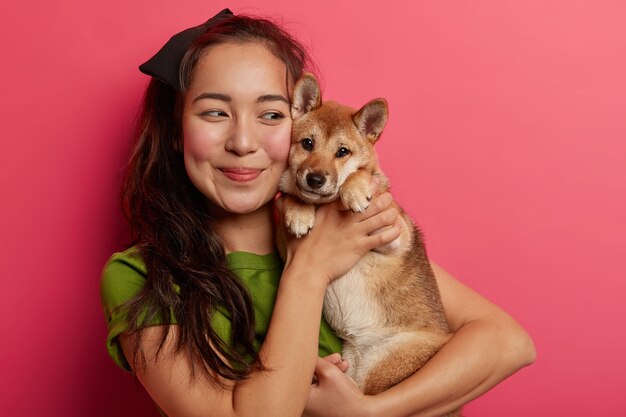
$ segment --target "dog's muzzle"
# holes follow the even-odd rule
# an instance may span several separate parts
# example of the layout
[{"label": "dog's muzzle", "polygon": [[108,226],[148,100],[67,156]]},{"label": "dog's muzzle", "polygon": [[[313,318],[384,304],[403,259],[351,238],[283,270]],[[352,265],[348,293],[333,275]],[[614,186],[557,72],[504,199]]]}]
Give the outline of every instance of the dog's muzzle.
[{"label": "dog's muzzle", "polygon": [[337,197],[337,191],[332,181],[330,181],[324,173],[316,172],[299,172],[296,176],[296,184],[302,199],[311,203],[326,203],[335,200]]}]

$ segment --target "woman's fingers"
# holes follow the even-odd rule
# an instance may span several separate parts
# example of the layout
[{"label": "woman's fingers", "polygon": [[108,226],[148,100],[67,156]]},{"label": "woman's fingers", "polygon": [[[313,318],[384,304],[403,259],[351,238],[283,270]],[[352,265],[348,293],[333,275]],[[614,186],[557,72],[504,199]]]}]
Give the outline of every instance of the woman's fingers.
[{"label": "woman's fingers", "polygon": [[366,235],[363,241],[367,251],[387,244],[399,237],[404,223],[400,217],[400,212],[396,205],[393,204],[393,199],[390,193],[386,192],[373,199],[369,208],[362,214],[363,218],[359,224],[363,233]]},{"label": "woman's fingers", "polygon": [[363,227],[368,235],[375,232],[382,228],[391,226],[395,224],[399,217],[399,210],[394,207],[389,207],[379,213],[360,222],[362,227]]},{"label": "woman's fingers", "polygon": [[392,206],[393,202],[393,198],[389,192],[385,192],[373,198],[369,207],[365,211],[354,215],[357,221],[362,221],[378,214],[382,212]]},{"label": "woman's fingers", "polygon": [[372,203],[365,212],[359,215],[360,219],[358,220],[365,233],[368,235],[375,232],[380,229],[394,225],[400,214],[398,208],[393,203],[393,199],[390,193],[386,192],[372,200]]},{"label": "woman's fingers", "polygon": [[357,227],[357,234],[363,236],[362,244],[363,242],[366,251],[389,243],[398,237],[401,231],[403,222],[400,219],[400,211],[394,203],[393,198],[389,192],[384,192],[373,198],[369,207],[363,213],[358,213],[344,212],[346,216],[350,216],[352,220]]},{"label": "woman's fingers", "polygon": [[332,377],[333,373],[337,371],[334,369],[338,367],[335,364],[328,361],[324,358],[319,358],[318,358],[314,372],[317,377],[318,381],[327,378]]},{"label": "woman's fingers", "polygon": [[378,247],[383,246],[392,242],[400,236],[402,229],[402,225],[403,223],[401,219],[397,219],[397,221],[390,227],[383,228],[377,230],[373,233],[364,238],[364,243],[366,247],[370,250]]},{"label": "woman's fingers", "polygon": [[337,353],[333,353],[331,354],[321,358],[331,363],[336,364],[342,360],[341,355],[342,354]]},{"label": "woman's fingers", "polygon": [[321,358],[333,364],[343,372],[347,371],[349,367],[349,363],[345,360],[344,361],[339,353],[334,353],[328,356]]}]

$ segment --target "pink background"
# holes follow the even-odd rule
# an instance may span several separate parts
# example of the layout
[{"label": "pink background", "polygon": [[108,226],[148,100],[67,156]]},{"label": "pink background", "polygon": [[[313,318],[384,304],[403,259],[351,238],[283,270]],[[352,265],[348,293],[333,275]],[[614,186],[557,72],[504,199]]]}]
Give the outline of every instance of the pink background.
[{"label": "pink background", "polygon": [[[392,180],[396,198],[424,228],[430,255],[459,278],[512,313],[535,338],[538,361],[466,407],[466,416],[555,416],[624,415],[626,382],[626,262],[626,3],[617,0],[427,1],[380,2],[274,0],[270,4],[232,0],[228,6],[237,11],[282,15],[289,28],[314,50],[327,96],[357,106],[376,96],[388,98],[392,117],[379,145],[383,166]],[[0,255],[2,339],[2,414],[12,416],[157,416],[141,387],[115,367],[104,351],[105,328],[98,298],[99,273],[108,256],[124,243],[124,224],[116,200],[120,173],[128,152],[130,129],[146,78],[135,69],[175,32],[200,23],[226,5],[205,1],[98,1],[71,0],[51,2],[5,1],[0,5],[1,80],[0,202]]]}]

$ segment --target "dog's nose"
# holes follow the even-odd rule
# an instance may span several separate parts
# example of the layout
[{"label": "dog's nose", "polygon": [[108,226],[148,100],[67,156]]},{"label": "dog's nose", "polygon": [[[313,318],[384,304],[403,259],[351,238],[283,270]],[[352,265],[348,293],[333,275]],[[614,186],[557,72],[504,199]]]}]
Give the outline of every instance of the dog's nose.
[{"label": "dog's nose", "polygon": [[312,188],[314,189],[318,189],[323,186],[326,180],[325,176],[315,173],[311,173],[306,176],[306,180],[308,185]]}]

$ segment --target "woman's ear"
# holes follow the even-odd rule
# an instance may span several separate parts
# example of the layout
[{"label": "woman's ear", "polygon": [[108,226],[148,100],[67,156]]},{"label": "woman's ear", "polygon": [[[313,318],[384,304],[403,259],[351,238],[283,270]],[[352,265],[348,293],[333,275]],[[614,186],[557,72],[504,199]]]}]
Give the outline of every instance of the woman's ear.
[{"label": "woman's ear", "polygon": [[295,84],[291,109],[291,116],[294,120],[313,110],[321,105],[321,91],[317,80],[313,74],[305,73]]}]

